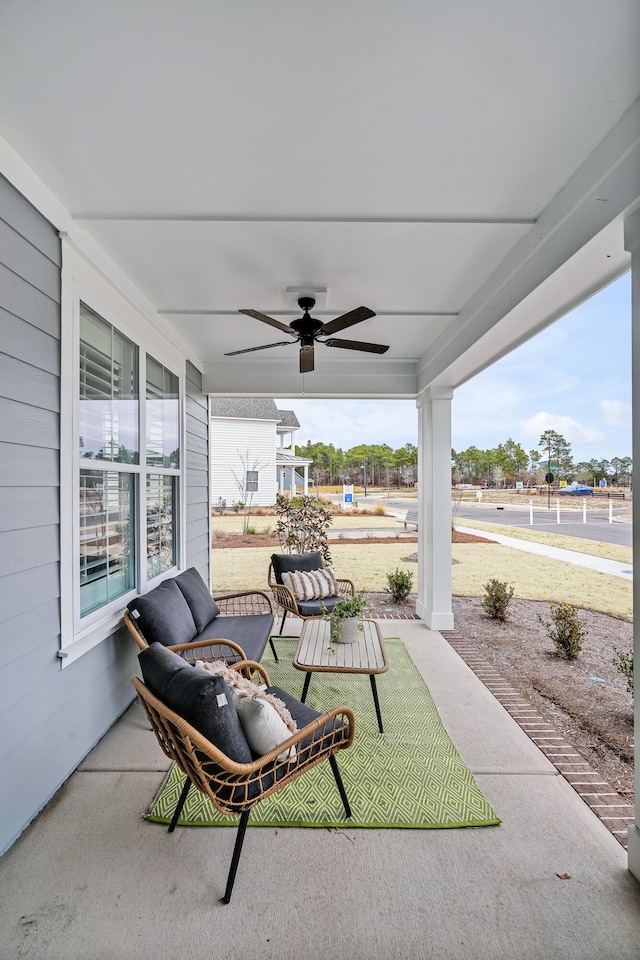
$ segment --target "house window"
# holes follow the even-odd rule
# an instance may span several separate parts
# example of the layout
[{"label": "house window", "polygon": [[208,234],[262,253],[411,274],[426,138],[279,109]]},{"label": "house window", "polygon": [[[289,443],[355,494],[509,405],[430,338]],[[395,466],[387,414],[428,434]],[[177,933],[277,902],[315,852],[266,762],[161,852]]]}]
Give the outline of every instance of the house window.
[{"label": "house window", "polygon": [[258,492],[258,471],[248,470],[246,473],[246,489],[247,493]]},{"label": "house window", "polygon": [[139,403],[138,376],[139,354],[138,347],[82,303],[80,309],[80,367],[79,374],[80,536],[79,551],[80,573],[80,612],[83,617],[133,589],[136,558],[134,528],[135,520],[134,499],[135,475],[130,468],[139,463]]},{"label": "house window", "polygon": [[[81,301],[80,320],[78,441],[80,462],[79,477],[79,575],[80,617],[87,617],[133,591],[142,592],[147,581],[175,567],[178,561],[177,532],[178,528],[180,453],[180,397],[179,378]],[[146,443],[141,457],[141,436]],[[139,388],[139,383],[146,384],[143,394]]]}]

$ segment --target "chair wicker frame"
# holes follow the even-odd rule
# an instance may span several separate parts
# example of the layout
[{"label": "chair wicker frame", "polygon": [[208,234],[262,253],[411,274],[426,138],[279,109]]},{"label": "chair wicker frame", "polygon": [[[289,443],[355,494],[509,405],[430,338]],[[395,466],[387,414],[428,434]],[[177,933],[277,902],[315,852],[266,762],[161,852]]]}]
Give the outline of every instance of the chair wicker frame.
[{"label": "chair wicker frame", "polygon": [[[229,639],[203,640],[182,644],[171,645],[167,648],[177,653],[190,662],[201,660],[207,662],[223,659],[230,665],[246,659],[245,653],[241,646]],[[275,613],[271,597],[264,591],[243,591],[214,597],[222,616],[236,616],[270,614],[275,619]],[[124,623],[141,650],[148,647],[148,642],[127,610],[124,614]],[[276,662],[277,656],[271,636],[269,640]]]},{"label": "chair wicker frame", "polygon": [[[152,693],[142,680],[134,675],[131,680],[137,692],[153,730],[163,751],[186,775],[185,783],[168,828],[169,833],[173,832],[192,785],[205,794],[222,814],[230,816],[240,814],[240,819],[230,868],[222,902],[226,904],[230,901],[251,809],[263,799],[280,789],[325,759],[329,760],[347,819],[352,814],[334,754],[351,746],[355,733],[355,715],[349,707],[339,706],[321,715],[268,753],[251,763],[244,764],[233,761]],[[258,678],[271,687],[267,671],[254,661],[242,661],[234,664],[234,668]],[[297,747],[296,761],[278,760],[291,747]],[[308,737],[313,737],[313,744],[301,746]],[[349,727],[348,736],[344,735],[344,725]]]},{"label": "chair wicker frame", "polygon": [[[287,586],[276,581],[272,563],[270,563],[268,573],[268,585],[278,606],[284,610],[280,626],[279,635],[282,633],[287,614],[289,613],[304,620],[319,619],[323,614],[305,615],[301,613],[293,593]],[[338,595],[347,597],[355,595],[355,585],[351,580],[337,577]]]}]

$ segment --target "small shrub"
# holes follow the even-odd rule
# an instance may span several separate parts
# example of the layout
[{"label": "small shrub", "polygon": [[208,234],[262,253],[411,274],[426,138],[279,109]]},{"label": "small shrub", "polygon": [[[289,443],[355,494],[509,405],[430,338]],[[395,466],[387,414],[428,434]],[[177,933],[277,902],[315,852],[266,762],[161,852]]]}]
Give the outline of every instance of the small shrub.
[{"label": "small shrub", "polygon": [[383,505],[377,505],[374,510],[373,513],[374,516],[384,516],[386,515],[386,511]]},{"label": "small shrub", "polygon": [[634,654],[633,649],[625,652],[614,647],[615,656],[613,662],[616,667],[626,680],[627,684],[627,689],[629,693],[633,694],[634,690]]},{"label": "small shrub", "polygon": [[582,647],[582,643],[586,635],[586,631],[579,617],[577,609],[571,604],[551,601],[550,608],[552,623],[545,621],[539,617],[541,623],[546,627],[548,635],[555,645],[557,655],[564,659],[572,660],[577,657]]},{"label": "small shrub", "polygon": [[489,618],[501,621],[505,621],[507,617],[507,607],[514,593],[514,588],[510,587],[508,583],[499,581],[494,578],[484,585],[484,589],[486,594],[482,601],[482,605],[485,612]]},{"label": "small shrub", "polygon": [[398,603],[403,602],[407,598],[411,591],[414,576],[412,572],[400,569],[396,567],[395,571],[386,575],[388,587],[390,593],[393,601]]},{"label": "small shrub", "polygon": [[268,536],[270,534],[272,530],[272,526],[268,524],[263,529],[263,533]]},{"label": "small shrub", "polygon": [[257,531],[255,526],[247,526],[245,531],[247,535],[255,535]]}]

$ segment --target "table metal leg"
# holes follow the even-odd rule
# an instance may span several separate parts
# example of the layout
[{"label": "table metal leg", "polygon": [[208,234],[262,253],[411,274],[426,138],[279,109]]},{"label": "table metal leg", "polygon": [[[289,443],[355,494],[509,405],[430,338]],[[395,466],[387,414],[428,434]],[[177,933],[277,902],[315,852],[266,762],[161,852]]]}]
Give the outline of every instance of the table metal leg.
[{"label": "table metal leg", "polygon": [[301,703],[305,703],[311,678],[311,672],[307,672],[305,676],[305,682],[304,680],[303,690],[301,698]]},{"label": "table metal leg", "polygon": [[378,724],[380,733],[383,733],[383,727],[380,708],[375,677],[375,674],[370,674],[370,678],[372,691]]}]

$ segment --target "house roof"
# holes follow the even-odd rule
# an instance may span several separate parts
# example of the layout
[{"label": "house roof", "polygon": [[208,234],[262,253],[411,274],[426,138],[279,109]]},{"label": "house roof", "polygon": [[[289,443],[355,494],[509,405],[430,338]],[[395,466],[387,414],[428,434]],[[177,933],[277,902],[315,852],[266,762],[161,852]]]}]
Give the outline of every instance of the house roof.
[{"label": "house roof", "polygon": [[210,408],[212,417],[234,418],[243,419],[280,421],[281,413],[273,400],[264,398],[212,398]]},{"label": "house roof", "polygon": [[280,410],[279,412],[281,417],[279,426],[289,428],[299,428],[300,424],[294,410]]}]

